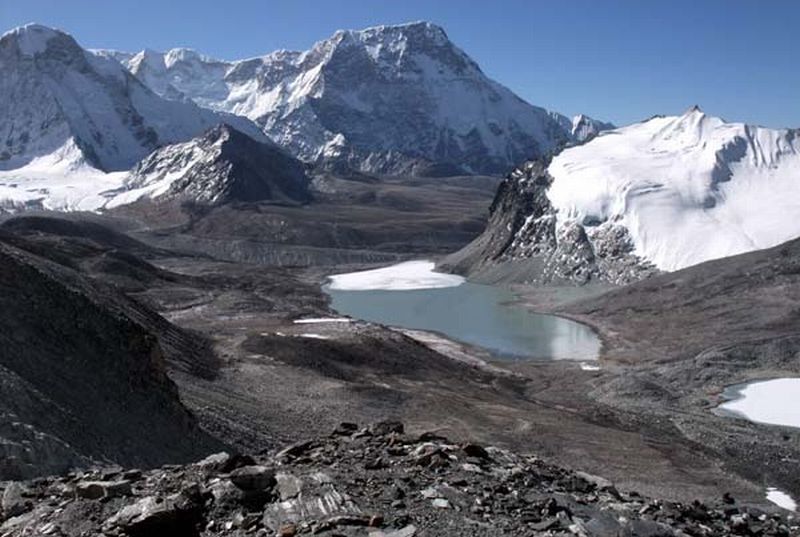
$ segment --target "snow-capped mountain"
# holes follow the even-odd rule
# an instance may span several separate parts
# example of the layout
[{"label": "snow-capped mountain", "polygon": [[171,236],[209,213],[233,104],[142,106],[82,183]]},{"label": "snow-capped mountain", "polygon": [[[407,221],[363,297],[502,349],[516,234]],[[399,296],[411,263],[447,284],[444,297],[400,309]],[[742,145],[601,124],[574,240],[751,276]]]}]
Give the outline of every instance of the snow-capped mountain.
[{"label": "snow-capped mountain", "polygon": [[254,123],[245,118],[207,110],[191,102],[172,101],[156,95],[118,63],[116,59],[86,51],[70,36],[60,31],[38,25],[26,25],[0,36],[0,145],[0,211],[15,211],[27,208],[66,210],[95,210],[107,204],[109,191],[119,190],[129,169],[153,150],[163,145],[190,139],[223,122],[229,123],[250,136],[265,143],[270,142]]},{"label": "snow-capped mountain", "polygon": [[0,124],[0,170],[11,170],[33,165],[44,171],[60,165],[65,171],[85,165],[105,171],[126,170],[154,149],[164,144],[188,139],[223,121],[228,121],[248,134],[263,139],[263,134],[247,119],[212,112],[189,102],[176,102],[159,97],[138,81],[115,60],[83,50],[72,37],[60,31],[38,25],[28,25],[11,31],[0,37]]},{"label": "snow-capped mountain", "polygon": [[141,161],[124,181],[124,186],[107,206],[112,207],[132,202],[144,197],[157,200],[172,199],[186,200],[205,205],[216,205],[234,201],[245,202],[274,201],[289,203],[302,203],[310,200],[310,180],[305,172],[304,165],[271,143],[258,142],[226,125],[220,125],[193,140],[160,148]]},{"label": "snow-capped mountain", "polygon": [[570,119],[526,103],[502,85],[488,78],[474,61],[450,41],[442,28],[425,22],[394,26],[381,26],[359,31],[341,31],[305,52],[278,51],[263,57],[225,63],[182,48],[160,53],[147,50],[134,55],[107,51],[102,54],[120,60],[143,82],[162,97],[178,100],[190,100],[204,107],[245,116],[257,122],[268,136],[300,159],[310,162],[333,162],[364,171],[391,173],[492,173],[505,172],[517,162],[552,151],[563,144],[583,139],[608,125],[585,118],[576,127]]},{"label": "snow-capped mountain", "polygon": [[491,222],[483,236],[448,261],[454,267],[473,271],[491,271],[504,264],[516,279],[548,281],[601,279],[622,283],[643,277],[655,270],[671,271],[713,259],[770,247],[800,236],[800,130],[777,130],[723,121],[694,107],[681,116],[659,117],[623,128],[604,132],[582,145],[566,148],[547,162],[530,162],[518,169],[503,183],[492,208]]}]

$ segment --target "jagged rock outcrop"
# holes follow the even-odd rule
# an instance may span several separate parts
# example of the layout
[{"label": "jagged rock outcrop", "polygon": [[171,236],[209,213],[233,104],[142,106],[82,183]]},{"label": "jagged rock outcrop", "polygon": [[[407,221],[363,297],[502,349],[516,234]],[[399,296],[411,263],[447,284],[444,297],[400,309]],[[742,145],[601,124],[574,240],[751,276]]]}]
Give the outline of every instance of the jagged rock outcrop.
[{"label": "jagged rock outcrop", "polygon": [[716,505],[676,503],[645,498],[634,492],[620,491],[607,479],[550,465],[537,458],[471,443],[455,444],[436,434],[406,435],[402,423],[385,422],[363,429],[352,423],[341,424],[331,436],[296,444],[274,454],[251,457],[218,453],[192,465],[167,467],[150,472],[101,469],[28,483],[0,484],[5,489],[0,531],[8,537],[37,534],[75,537],[89,533],[130,536],[168,535],[183,536],[249,535],[290,537],[297,535],[400,537],[581,535],[586,536],[627,535],[675,536],[686,535],[755,535],[789,537],[800,529],[796,520],[739,503],[727,494]]},{"label": "jagged rock outcrop", "polygon": [[625,228],[611,224],[590,227],[575,221],[559,222],[558,213],[548,197],[548,190],[554,181],[548,172],[549,159],[527,162],[515,170],[501,183],[490,209],[490,215],[485,231],[464,249],[449,256],[441,263],[442,267],[484,279],[546,284],[603,282],[623,284],[638,280],[657,272],[652,265],[637,257]]},{"label": "jagged rock outcrop", "polygon": [[227,125],[220,125],[188,142],[167,146],[156,151],[140,162],[125,181],[126,192],[121,192],[111,205],[121,204],[144,196],[157,200],[177,199],[205,205],[218,205],[229,202],[251,202],[268,201],[290,203],[305,203],[311,200],[310,179],[306,174],[304,165],[273,144],[257,141]]}]

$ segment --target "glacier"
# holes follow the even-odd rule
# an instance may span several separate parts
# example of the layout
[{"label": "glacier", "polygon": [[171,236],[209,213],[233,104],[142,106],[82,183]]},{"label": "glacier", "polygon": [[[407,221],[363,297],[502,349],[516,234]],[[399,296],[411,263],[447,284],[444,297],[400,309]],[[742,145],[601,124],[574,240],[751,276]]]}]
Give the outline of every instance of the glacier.
[{"label": "glacier", "polygon": [[800,235],[800,131],[772,129],[738,123],[729,123],[693,107],[681,116],[658,117],[619,129],[603,132],[586,144],[566,149],[553,158],[547,170],[553,179],[547,195],[557,213],[558,227],[576,223],[584,226],[589,236],[607,226],[621,226],[627,229],[637,255],[662,270],[672,271],[709,260],[774,246]]}]

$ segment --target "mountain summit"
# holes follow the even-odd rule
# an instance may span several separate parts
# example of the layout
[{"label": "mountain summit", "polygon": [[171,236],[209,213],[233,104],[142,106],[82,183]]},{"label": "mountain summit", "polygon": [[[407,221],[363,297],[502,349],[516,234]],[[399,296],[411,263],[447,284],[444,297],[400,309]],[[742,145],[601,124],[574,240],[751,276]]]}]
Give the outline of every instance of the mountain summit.
[{"label": "mountain summit", "polygon": [[[574,129],[570,119],[526,103],[508,89],[487,77],[470,57],[450,41],[443,29],[426,21],[394,26],[379,26],[359,31],[340,31],[304,52],[278,51],[263,57],[233,62],[215,60],[186,49],[175,49],[161,54],[146,50],[135,55],[105,52],[123,62],[145,84],[164,98],[193,101],[204,107],[245,116],[257,122],[269,137],[304,161],[344,164],[351,169],[381,173],[499,173],[528,158],[543,155],[566,143],[582,139],[590,128]],[[606,124],[592,123],[594,130],[607,128]]]},{"label": "mountain summit", "polygon": [[123,204],[142,197],[153,197],[157,199],[180,199],[206,205],[217,205],[229,202],[252,202],[269,201],[293,204],[308,202],[311,198],[309,190],[310,182],[301,163],[271,143],[260,143],[226,125],[218,125],[194,140],[160,148],[144,159],[134,168],[125,182],[125,190],[111,205]]}]

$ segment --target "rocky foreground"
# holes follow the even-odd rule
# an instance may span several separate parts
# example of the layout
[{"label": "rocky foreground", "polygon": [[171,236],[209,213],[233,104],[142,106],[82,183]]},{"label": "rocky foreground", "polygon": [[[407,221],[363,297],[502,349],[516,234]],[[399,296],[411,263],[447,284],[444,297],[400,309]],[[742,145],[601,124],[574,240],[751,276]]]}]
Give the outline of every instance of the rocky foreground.
[{"label": "rocky foreground", "polygon": [[471,444],[456,445],[431,432],[414,438],[405,434],[402,423],[383,422],[362,430],[354,424],[342,424],[328,437],[296,444],[276,453],[247,456],[218,453],[189,466],[172,465],[149,471],[109,468],[29,481],[2,483],[1,537],[42,535],[67,536],[117,536],[308,535],[398,537],[459,535],[576,536],[715,536],[719,535],[788,536],[800,534],[799,520],[737,504],[735,499],[726,494],[717,505],[673,503],[645,498],[635,493],[619,491],[606,479],[549,465],[534,456],[522,456],[501,449]]}]

